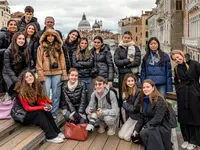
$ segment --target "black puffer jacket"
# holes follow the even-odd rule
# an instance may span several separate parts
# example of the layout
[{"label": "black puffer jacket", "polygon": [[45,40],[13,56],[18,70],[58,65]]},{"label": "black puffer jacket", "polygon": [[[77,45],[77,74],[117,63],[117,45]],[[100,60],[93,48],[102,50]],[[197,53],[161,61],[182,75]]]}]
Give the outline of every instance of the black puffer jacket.
[{"label": "black puffer jacket", "polygon": [[103,44],[99,53],[96,53],[96,51],[94,47],[91,50],[91,52],[94,58],[94,67],[96,67],[97,68],[99,72],[98,75],[103,77],[107,79],[109,80],[107,81],[113,81],[114,75],[114,66],[113,62],[112,57],[109,46],[105,44],[104,45]]},{"label": "black puffer jacket", "polygon": [[77,46],[77,45],[70,43],[72,44],[68,43],[70,44],[65,44],[63,45],[63,49],[65,57],[66,63],[67,73],[69,70],[69,69],[73,67],[72,56],[74,51],[75,53]]},{"label": "black puffer jacket", "polygon": [[116,65],[118,68],[120,74],[124,74],[129,73],[131,72],[131,68],[138,67],[140,66],[141,62],[141,53],[140,49],[136,46],[135,47],[135,57],[133,62],[129,62],[131,61],[127,58],[128,49],[126,49],[122,46],[120,46],[115,50],[114,57],[114,61]]},{"label": "black puffer jacket", "polygon": [[68,82],[65,82],[62,86],[61,99],[60,103],[61,103],[60,105],[62,109],[67,109],[68,111],[73,112],[75,111],[79,113],[85,113],[85,110],[88,104],[88,102],[86,92],[86,88],[84,83],[80,82],[78,82],[78,84],[74,91],[70,91],[68,85],[69,80]]},{"label": "black puffer jacket", "polygon": [[37,21],[37,18],[36,17],[32,17],[32,20],[28,23],[26,23],[25,18],[24,16],[18,23],[18,31],[23,32],[25,29],[27,24],[32,23],[34,23],[36,26],[38,31],[40,31],[40,25]]},{"label": "black puffer jacket", "polygon": [[125,109],[128,114],[128,116],[129,116],[134,120],[138,120],[140,115],[140,91],[138,88],[136,91],[136,95],[134,96],[129,96],[127,100],[123,102],[122,108],[123,107]]},{"label": "black puffer jacket", "polygon": [[[73,58],[72,56],[73,62],[73,66],[78,69],[79,73],[79,77],[82,78],[84,78],[91,77],[90,73],[93,66],[94,62],[92,55],[88,58],[90,59],[79,61],[76,59],[76,50],[73,54]],[[81,52],[84,60],[85,57],[85,50],[83,50]]]},{"label": "black puffer jacket", "polygon": [[8,31],[6,27],[5,27],[1,29],[0,34],[0,93],[6,92],[7,90],[7,88],[5,82],[3,78],[2,72],[3,72],[4,57],[4,53],[5,51],[9,46],[11,42],[13,34]]},{"label": "black puffer jacket", "polygon": [[37,50],[39,46],[39,39],[35,40],[31,40],[29,44],[31,55],[31,69],[34,69],[36,65],[37,51]]},{"label": "black puffer jacket", "polygon": [[19,54],[20,58],[19,62],[14,64],[13,62],[11,46],[5,51],[4,56],[4,64],[3,73],[3,77],[8,87],[9,87],[14,83],[17,81],[17,77],[21,74],[20,73],[27,69],[30,69],[30,60],[27,64],[25,56],[24,57],[23,52],[19,51]]}]

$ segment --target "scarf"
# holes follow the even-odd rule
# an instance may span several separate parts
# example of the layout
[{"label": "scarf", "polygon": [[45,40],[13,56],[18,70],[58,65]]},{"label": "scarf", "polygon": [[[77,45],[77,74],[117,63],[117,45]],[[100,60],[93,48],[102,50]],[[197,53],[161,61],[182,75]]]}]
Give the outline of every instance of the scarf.
[{"label": "scarf", "polygon": [[160,60],[161,59],[159,54],[157,49],[156,51],[152,51],[150,52],[151,58],[150,62],[148,63],[152,65],[153,65],[157,64]]},{"label": "scarf", "polygon": [[68,84],[68,89],[72,92],[75,90],[78,84],[78,81],[77,81],[73,84],[73,85],[69,83],[71,82],[66,83]]},{"label": "scarf", "polygon": [[[126,50],[127,48],[127,57],[128,59],[132,58],[135,59],[135,51],[136,53],[135,46],[134,47],[135,43],[132,41],[128,43],[123,43],[123,41],[121,41],[119,45],[125,48]],[[135,67],[131,68],[132,73],[135,74],[139,72],[139,67]]]},{"label": "scarf", "polygon": [[150,97],[146,96],[144,98],[143,108],[143,112],[146,111],[147,108],[149,104],[150,103],[149,98]]}]

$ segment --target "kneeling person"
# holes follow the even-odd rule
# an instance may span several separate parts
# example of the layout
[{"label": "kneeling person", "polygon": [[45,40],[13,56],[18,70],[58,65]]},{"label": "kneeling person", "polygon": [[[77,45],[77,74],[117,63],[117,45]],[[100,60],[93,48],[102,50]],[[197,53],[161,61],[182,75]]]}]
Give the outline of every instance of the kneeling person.
[{"label": "kneeling person", "polygon": [[[107,134],[110,135],[114,135],[118,124],[119,114],[119,109],[118,105],[117,98],[114,92],[109,89],[109,86],[106,86],[106,82],[104,78],[99,76],[95,79],[95,90],[92,94],[91,97],[88,107],[86,108],[86,112],[88,115],[89,120],[89,124],[87,125],[86,130],[94,130],[94,125],[99,125],[99,127],[98,132],[101,133],[105,132],[105,127],[108,126],[108,130]],[[107,94],[109,94],[109,101],[107,98]]]}]

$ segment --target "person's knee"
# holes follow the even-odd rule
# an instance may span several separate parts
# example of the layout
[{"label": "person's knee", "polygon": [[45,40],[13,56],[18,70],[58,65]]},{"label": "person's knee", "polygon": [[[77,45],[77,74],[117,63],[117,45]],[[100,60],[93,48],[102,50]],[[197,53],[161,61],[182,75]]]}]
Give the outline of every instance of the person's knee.
[{"label": "person's knee", "polygon": [[144,129],[140,131],[140,136],[142,139],[148,136],[148,129]]},{"label": "person's knee", "polygon": [[117,123],[117,118],[109,116],[108,116],[104,117],[104,119],[105,123],[109,126],[113,125]]}]

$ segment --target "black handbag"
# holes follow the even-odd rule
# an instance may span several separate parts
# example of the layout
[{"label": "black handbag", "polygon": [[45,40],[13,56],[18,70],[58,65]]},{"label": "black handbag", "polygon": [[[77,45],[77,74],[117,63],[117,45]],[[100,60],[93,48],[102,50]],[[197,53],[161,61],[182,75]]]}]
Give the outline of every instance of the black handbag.
[{"label": "black handbag", "polygon": [[16,98],[15,97],[15,101],[13,106],[11,110],[11,115],[14,121],[19,123],[23,123],[26,116],[26,112],[27,113],[25,109],[24,110],[23,106],[20,106],[20,103],[19,105],[17,101],[19,100]]}]

